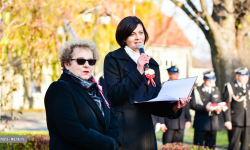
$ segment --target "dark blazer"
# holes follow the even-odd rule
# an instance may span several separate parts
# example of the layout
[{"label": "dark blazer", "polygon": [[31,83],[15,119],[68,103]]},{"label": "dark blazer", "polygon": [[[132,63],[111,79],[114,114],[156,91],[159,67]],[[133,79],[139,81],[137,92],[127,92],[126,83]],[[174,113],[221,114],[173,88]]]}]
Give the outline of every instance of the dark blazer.
[{"label": "dark blazer", "polygon": [[113,109],[109,109],[104,101],[102,101],[102,104],[105,116],[103,116],[100,110],[97,105],[93,100],[87,93],[85,88],[81,85],[75,81],[68,75],[62,74],[60,79],[57,81],[52,83],[48,89],[45,96],[45,104],[47,124],[48,130],[49,130],[50,140],[49,146],[51,150],[55,149],[56,150],[60,149],[61,150],[78,150],[82,149],[89,150],[113,150],[115,142],[114,139],[120,144],[121,144],[119,137],[118,130],[117,118],[114,113]]},{"label": "dark blazer", "polygon": [[230,103],[228,90],[226,86],[225,87],[223,94],[223,101],[225,101],[228,105],[228,110],[224,112],[225,122],[230,121],[231,121],[233,126],[238,126],[242,127],[246,126],[250,126],[250,88],[249,84],[246,85],[246,89],[244,92],[244,89],[237,84],[236,81],[230,83],[231,85],[235,96],[239,98],[245,95],[247,95],[247,105],[246,109],[242,106],[244,106],[244,101],[240,102],[235,101],[233,97],[231,102]]},{"label": "dark blazer", "polygon": [[182,113],[180,117],[176,119],[170,119],[166,117],[162,117],[162,120],[161,118],[158,120],[162,121],[164,121],[160,123],[164,123],[168,129],[176,130],[180,130],[185,128],[185,124],[188,120],[189,121],[191,122],[191,118],[189,110],[190,108],[190,103],[186,103],[188,104],[184,107],[183,108]]},{"label": "dark blazer", "polygon": [[104,76],[107,93],[109,100],[110,100],[118,118],[119,129],[120,137],[123,143],[120,149],[125,150],[139,150],[137,149],[146,150],[156,150],[157,148],[154,130],[152,123],[151,114],[159,116],[166,116],[170,118],[177,118],[181,115],[181,110],[175,113],[173,112],[172,108],[175,103],[169,103],[167,102],[161,105],[154,103],[135,104],[132,102],[139,101],[146,101],[151,99],[157,97],[161,87],[160,83],[160,77],[159,66],[155,60],[150,59],[149,67],[155,71],[155,76],[154,80],[156,84],[156,87],[153,87],[151,83],[148,85],[145,75],[141,75],[137,69],[137,65],[127,54],[124,49],[121,48],[117,50],[109,53],[106,57],[104,63]]},{"label": "dark blazer", "polygon": [[195,112],[194,122],[193,127],[198,130],[207,131],[214,131],[219,130],[219,120],[218,115],[215,111],[211,112],[211,116],[210,117],[209,112],[206,111],[206,106],[209,102],[214,103],[218,103],[222,101],[222,98],[219,90],[218,87],[213,87],[210,95],[205,89],[202,84],[201,86],[197,87],[197,89],[200,95],[200,97],[204,105],[197,104],[195,100],[194,90],[191,95],[192,99],[190,101],[190,108],[194,110]]}]

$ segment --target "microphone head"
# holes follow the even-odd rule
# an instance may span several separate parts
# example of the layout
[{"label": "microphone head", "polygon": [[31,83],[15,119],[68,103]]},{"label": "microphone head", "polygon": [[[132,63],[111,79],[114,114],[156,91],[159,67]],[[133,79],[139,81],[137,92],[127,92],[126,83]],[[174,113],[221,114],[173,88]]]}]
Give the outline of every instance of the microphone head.
[{"label": "microphone head", "polygon": [[143,48],[144,50],[144,44],[142,43],[138,43],[137,45],[137,49]]}]

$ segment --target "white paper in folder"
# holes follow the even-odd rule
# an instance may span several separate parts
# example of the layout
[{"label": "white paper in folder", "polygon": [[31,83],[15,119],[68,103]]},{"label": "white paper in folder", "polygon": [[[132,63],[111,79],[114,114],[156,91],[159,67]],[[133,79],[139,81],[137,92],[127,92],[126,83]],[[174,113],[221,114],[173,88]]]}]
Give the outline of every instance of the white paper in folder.
[{"label": "white paper in folder", "polygon": [[181,98],[188,98],[190,95],[197,78],[198,77],[189,77],[191,78],[187,78],[175,80],[171,80],[164,83],[162,88],[159,93],[157,97],[151,100],[142,102],[136,102],[139,103],[151,102],[166,101],[178,101],[180,97]]}]

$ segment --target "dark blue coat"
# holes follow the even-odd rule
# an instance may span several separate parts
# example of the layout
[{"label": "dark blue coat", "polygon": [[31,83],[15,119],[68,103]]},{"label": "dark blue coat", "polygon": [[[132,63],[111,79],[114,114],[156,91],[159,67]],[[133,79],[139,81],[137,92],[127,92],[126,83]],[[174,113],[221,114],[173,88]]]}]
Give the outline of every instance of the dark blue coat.
[{"label": "dark blue coat", "polygon": [[250,88],[249,84],[246,85],[246,89],[244,92],[244,89],[237,84],[236,81],[230,83],[232,87],[234,94],[237,98],[241,98],[242,96],[246,96],[247,100],[246,101],[246,108],[244,108],[244,101],[240,102],[235,101],[233,97],[231,101],[229,99],[229,95],[227,87],[225,87],[223,94],[223,101],[225,101],[228,105],[228,110],[224,112],[225,121],[231,121],[233,126],[237,126],[242,127],[250,126]]},{"label": "dark blue coat", "polygon": [[169,117],[170,118],[178,118],[181,113],[180,109],[176,114],[172,110],[174,103],[165,103],[160,105],[156,103],[133,104],[136,101],[146,101],[157,97],[161,87],[160,77],[159,66],[155,60],[150,59],[149,67],[155,71],[155,76],[154,80],[156,84],[156,87],[153,87],[151,83],[148,86],[145,74],[141,75],[137,69],[137,65],[127,54],[124,49],[121,48],[117,50],[109,53],[106,57],[104,63],[104,75],[105,83],[107,91],[107,95],[112,104],[118,118],[120,137],[122,141],[122,147],[119,149],[126,150],[156,150],[157,147],[154,130],[152,123],[151,114]]},{"label": "dark blue coat", "polygon": [[85,88],[81,85],[75,81],[68,75],[62,74],[60,79],[57,81],[52,83],[48,89],[45,96],[45,102],[47,125],[49,132],[50,137],[50,141],[49,146],[51,150],[78,150],[82,149],[87,150],[110,150],[114,149],[114,138],[120,145],[121,143],[119,137],[118,129],[117,118],[114,113],[114,110],[108,108],[104,101],[102,101],[103,111],[104,109],[105,118],[102,114],[96,103],[93,100],[87,93]]},{"label": "dark blue coat", "polygon": [[202,84],[201,86],[197,87],[197,89],[200,95],[200,97],[204,105],[197,104],[195,100],[196,98],[193,91],[191,95],[192,99],[190,101],[190,108],[194,110],[195,112],[194,122],[193,127],[198,130],[207,131],[214,131],[219,130],[219,121],[218,114],[212,111],[210,116],[209,113],[206,109],[206,106],[209,102],[214,103],[218,103],[222,101],[222,98],[219,90],[218,87],[213,87],[210,95],[205,89]]}]

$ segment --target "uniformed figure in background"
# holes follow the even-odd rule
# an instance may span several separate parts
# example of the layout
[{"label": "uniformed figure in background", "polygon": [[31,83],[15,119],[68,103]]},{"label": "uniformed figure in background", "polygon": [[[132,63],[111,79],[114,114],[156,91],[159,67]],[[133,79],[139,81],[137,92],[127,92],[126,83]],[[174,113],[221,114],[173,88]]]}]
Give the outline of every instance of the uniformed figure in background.
[{"label": "uniformed figure in background", "polygon": [[229,144],[228,149],[231,150],[235,150],[239,149],[239,140],[241,143],[241,150],[248,150],[249,141],[250,123],[250,88],[248,83],[249,77],[249,72],[247,68],[243,67],[235,69],[236,76],[236,80],[233,82],[225,84],[225,86],[223,94],[223,99],[228,105],[228,110],[224,112],[225,122],[225,126],[228,130],[228,134]]},{"label": "uniformed figure in background", "polygon": [[222,108],[220,107],[214,110],[212,106],[211,107],[211,103],[218,103],[222,101],[220,92],[218,87],[215,86],[215,79],[216,81],[215,73],[212,71],[208,71],[203,73],[204,75],[204,79],[203,77],[204,82],[201,86],[197,87],[194,87],[193,91],[191,95],[192,99],[190,101],[190,108],[194,110],[195,112],[194,122],[193,126],[195,130],[194,131],[194,144],[197,145],[203,146],[204,145],[209,147],[210,148],[215,148],[216,140],[216,135],[217,131],[219,128],[219,122],[218,115],[222,110]]},{"label": "uniformed figure in background", "polygon": [[[170,119],[166,117],[160,117],[159,122],[160,120],[161,125],[160,129],[164,132],[162,142],[163,140],[163,144],[177,142],[183,142],[184,130],[184,128],[189,129],[191,125],[191,118],[189,110],[190,106],[189,103],[183,108],[181,116],[177,119]],[[175,66],[173,66],[167,69],[169,77],[169,80],[167,81],[173,80],[177,80],[179,77],[179,69]],[[162,87],[164,84],[163,82]]]}]

